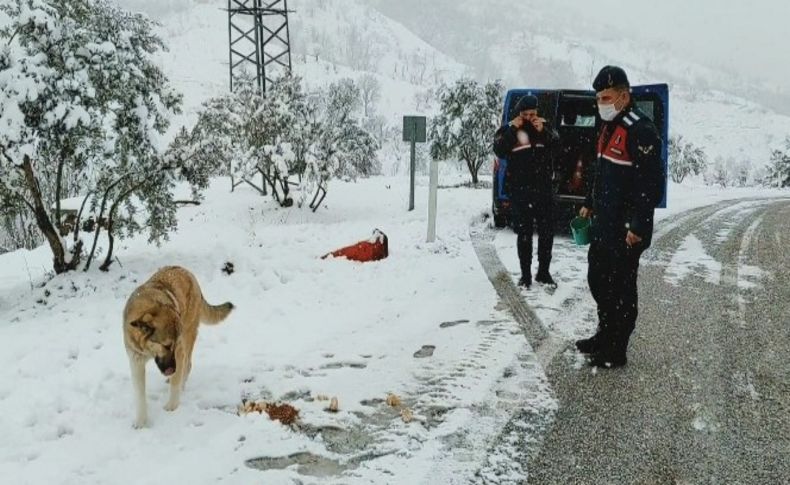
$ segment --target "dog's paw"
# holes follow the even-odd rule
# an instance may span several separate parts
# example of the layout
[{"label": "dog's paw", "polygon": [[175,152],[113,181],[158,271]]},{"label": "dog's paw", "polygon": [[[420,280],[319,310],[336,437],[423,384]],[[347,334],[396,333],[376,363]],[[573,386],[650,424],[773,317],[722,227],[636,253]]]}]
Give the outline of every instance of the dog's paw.
[{"label": "dog's paw", "polygon": [[169,400],[164,407],[164,410],[171,412],[178,408],[179,404],[180,403],[176,400],[177,401]]},{"label": "dog's paw", "polygon": [[133,428],[138,430],[147,427],[147,418],[143,417],[144,418],[138,418],[134,421],[133,426]]}]

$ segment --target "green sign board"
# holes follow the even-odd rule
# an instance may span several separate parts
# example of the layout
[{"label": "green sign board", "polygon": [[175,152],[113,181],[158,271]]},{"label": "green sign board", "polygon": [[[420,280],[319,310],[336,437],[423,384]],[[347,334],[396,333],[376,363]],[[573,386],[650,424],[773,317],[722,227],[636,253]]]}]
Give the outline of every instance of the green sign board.
[{"label": "green sign board", "polygon": [[426,132],[426,117],[422,116],[403,116],[403,141],[419,143],[424,143],[427,141]]}]

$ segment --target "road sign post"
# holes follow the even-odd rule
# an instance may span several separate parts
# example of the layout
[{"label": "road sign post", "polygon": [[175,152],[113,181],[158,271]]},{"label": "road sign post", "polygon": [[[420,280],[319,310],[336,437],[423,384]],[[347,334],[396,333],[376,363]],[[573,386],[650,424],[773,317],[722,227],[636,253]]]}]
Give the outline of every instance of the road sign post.
[{"label": "road sign post", "polygon": [[428,223],[427,242],[434,242],[436,237],[436,223],[437,203],[438,181],[438,161],[435,160],[431,160],[430,164],[430,183],[429,194],[428,217]]},{"label": "road sign post", "polygon": [[[403,140],[410,142],[411,146],[410,157],[410,190],[408,211],[414,210],[415,183],[416,163],[416,143],[424,143],[427,141],[426,126],[426,118],[421,116],[404,116],[403,121]],[[436,226],[438,183],[438,162],[433,159],[430,163],[430,178],[428,212],[428,222],[427,241],[431,242],[435,241],[436,235]]]},{"label": "road sign post", "polygon": [[416,166],[416,143],[412,140],[410,145],[410,184],[409,205],[408,210],[410,211],[414,210],[415,198],[415,188]]},{"label": "road sign post", "polygon": [[411,142],[410,161],[410,190],[408,211],[414,210],[415,181],[416,169],[416,143],[425,143],[427,139],[426,134],[426,117],[422,116],[403,116],[403,141]]}]

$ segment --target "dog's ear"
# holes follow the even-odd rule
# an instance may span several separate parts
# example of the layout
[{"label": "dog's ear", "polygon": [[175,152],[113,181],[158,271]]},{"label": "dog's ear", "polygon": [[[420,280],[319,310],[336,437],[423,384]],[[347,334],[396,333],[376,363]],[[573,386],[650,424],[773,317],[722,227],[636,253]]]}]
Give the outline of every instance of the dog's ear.
[{"label": "dog's ear", "polygon": [[154,327],[141,320],[131,321],[130,324],[131,326],[138,329],[147,335],[151,335],[154,331]]}]

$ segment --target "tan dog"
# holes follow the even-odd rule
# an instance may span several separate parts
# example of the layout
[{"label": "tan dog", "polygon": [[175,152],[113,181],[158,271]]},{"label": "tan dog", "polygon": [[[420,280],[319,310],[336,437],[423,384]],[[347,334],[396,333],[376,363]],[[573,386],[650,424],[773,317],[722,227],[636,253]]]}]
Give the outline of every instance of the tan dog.
[{"label": "tan dog", "polygon": [[136,413],[135,428],[145,427],[147,420],[147,407],[145,391],[145,365],[152,357],[162,374],[169,377],[170,394],[165,410],[172,411],[178,407],[182,390],[191,369],[191,358],[200,323],[215,324],[225,319],[234,307],[230,301],[218,306],[212,306],[205,301],[196,278],[187,269],[171,266],[162,268],[132,293],[125,306],[123,317],[124,340],[129,359],[136,402]]}]

